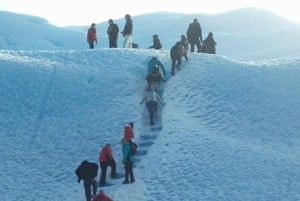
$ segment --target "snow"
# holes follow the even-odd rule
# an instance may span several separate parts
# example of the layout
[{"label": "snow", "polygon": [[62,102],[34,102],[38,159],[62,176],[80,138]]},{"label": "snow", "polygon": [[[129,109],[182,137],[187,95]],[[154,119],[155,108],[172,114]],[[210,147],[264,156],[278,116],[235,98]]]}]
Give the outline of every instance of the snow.
[{"label": "snow", "polygon": [[[45,200],[60,201],[85,201],[83,183],[78,184],[74,171],[84,159],[97,163],[99,152],[103,144],[110,143],[117,163],[117,172],[125,172],[121,163],[121,141],[124,126],[132,120],[135,124],[135,140],[139,145],[140,155],[136,156],[134,171],[136,180],[134,184],[122,185],[123,178],[109,181],[115,185],[103,189],[114,201],[194,200],[204,201],[229,200],[254,201],[278,200],[295,201],[300,200],[300,107],[300,56],[291,56],[275,59],[265,59],[263,54],[259,60],[246,61],[234,59],[223,55],[189,54],[190,61],[182,66],[182,70],[178,72],[165,83],[163,97],[166,104],[162,110],[162,130],[151,131],[145,123],[145,106],[140,104],[146,84],[147,63],[152,56],[158,56],[170,74],[171,63],[168,50],[126,49],[97,48],[93,50],[86,49],[70,50],[0,50],[0,149],[2,162],[0,164],[0,193],[2,201],[18,200],[33,201]],[[274,49],[274,55],[279,50]]]}]

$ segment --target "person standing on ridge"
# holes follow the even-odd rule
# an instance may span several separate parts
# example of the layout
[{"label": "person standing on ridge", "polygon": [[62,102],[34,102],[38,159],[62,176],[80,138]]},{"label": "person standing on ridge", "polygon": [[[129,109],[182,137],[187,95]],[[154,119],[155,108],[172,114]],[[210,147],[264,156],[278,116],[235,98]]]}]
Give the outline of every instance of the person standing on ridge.
[{"label": "person standing on ridge", "polygon": [[104,186],[106,183],[106,177],[107,167],[110,166],[111,168],[111,177],[112,179],[116,178],[117,174],[116,173],[116,163],[113,156],[110,144],[106,144],[102,149],[99,155],[99,161],[101,169],[101,174],[100,179],[99,186]]},{"label": "person standing on ridge", "polygon": [[187,36],[188,42],[189,42],[191,47],[190,51],[193,52],[194,52],[195,44],[197,48],[197,53],[199,53],[201,52],[202,34],[202,30],[200,24],[197,19],[194,19],[192,23],[190,23],[188,28],[187,31]]},{"label": "person standing on ridge", "polygon": [[95,23],[92,23],[90,28],[88,29],[87,36],[87,41],[89,44],[90,49],[94,49],[94,43],[98,44],[97,43],[97,39],[96,30],[95,25],[96,27]]},{"label": "person standing on ridge", "polygon": [[109,19],[108,24],[109,22],[108,30],[107,28],[107,33],[109,37],[109,48],[117,48],[117,44],[119,29],[118,25],[114,23],[112,19]]},{"label": "person standing on ridge", "polygon": [[124,28],[122,32],[121,31],[122,36],[123,34],[124,40],[123,48],[132,48],[132,41],[133,25],[132,20],[130,15],[128,14],[125,15],[125,20],[126,20]]},{"label": "person standing on ridge", "polygon": [[[97,177],[98,169],[98,165],[95,163],[89,162],[86,160],[84,160],[81,164],[76,170],[75,172],[78,178],[78,184],[83,178],[84,182],[83,186],[84,185],[86,201],[91,201],[91,189],[94,197],[95,196],[97,191],[97,183],[95,179]],[[92,185],[92,190],[91,188]]]}]

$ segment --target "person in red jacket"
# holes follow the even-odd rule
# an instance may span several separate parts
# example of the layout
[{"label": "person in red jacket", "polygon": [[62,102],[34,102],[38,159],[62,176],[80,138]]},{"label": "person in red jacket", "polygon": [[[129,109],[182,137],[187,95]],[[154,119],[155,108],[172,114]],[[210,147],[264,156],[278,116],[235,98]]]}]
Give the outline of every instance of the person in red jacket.
[{"label": "person in red jacket", "polygon": [[114,201],[112,199],[105,194],[103,190],[100,190],[98,194],[94,197],[92,201]]},{"label": "person in red jacket", "polygon": [[94,49],[94,43],[95,41],[97,45],[97,39],[96,30],[95,25],[96,27],[95,23],[92,23],[90,28],[88,29],[87,36],[87,42],[89,43],[90,49]]},{"label": "person in red jacket", "polygon": [[101,173],[99,185],[102,186],[104,186],[106,183],[106,175],[107,167],[110,166],[111,168],[111,179],[116,178],[117,174],[116,173],[116,163],[113,156],[110,144],[106,144],[102,149],[99,156],[99,161],[101,169]]},{"label": "person in red jacket", "polygon": [[124,128],[124,139],[128,141],[133,141],[134,137],[133,126],[129,125],[126,125]]}]

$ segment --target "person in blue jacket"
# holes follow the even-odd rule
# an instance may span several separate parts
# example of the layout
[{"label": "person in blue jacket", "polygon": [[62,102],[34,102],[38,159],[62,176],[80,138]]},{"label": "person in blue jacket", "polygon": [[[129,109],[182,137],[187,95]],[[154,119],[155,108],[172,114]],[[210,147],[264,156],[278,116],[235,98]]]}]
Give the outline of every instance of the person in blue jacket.
[{"label": "person in blue jacket", "polygon": [[152,73],[156,65],[162,70],[164,77],[166,74],[165,69],[163,64],[156,58],[158,57],[153,57],[149,60],[148,65],[148,72],[149,74]]},{"label": "person in blue jacket", "polygon": [[121,141],[122,145],[122,151],[123,155],[122,162],[125,166],[125,181],[124,179],[123,184],[125,184],[134,183],[135,179],[134,180],[133,169],[134,155],[133,157],[130,153],[130,146],[129,141],[123,138]]}]

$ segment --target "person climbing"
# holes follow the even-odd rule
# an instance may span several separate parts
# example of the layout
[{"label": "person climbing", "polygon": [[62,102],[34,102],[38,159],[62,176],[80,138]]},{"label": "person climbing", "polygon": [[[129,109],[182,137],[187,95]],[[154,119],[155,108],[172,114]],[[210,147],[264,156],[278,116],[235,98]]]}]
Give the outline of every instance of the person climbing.
[{"label": "person climbing", "polygon": [[151,73],[148,74],[146,78],[148,85],[148,87],[150,87],[155,90],[156,90],[157,92],[160,87],[161,82],[165,82],[165,81],[162,76],[160,72],[159,71],[159,66],[157,65],[155,65],[154,68]]},{"label": "person climbing", "polygon": [[158,103],[162,103],[160,104],[164,105],[166,104],[158,94],[150,87],[148,87],[146,92],[140,103],[140,104],[144,104],[142,103],[146,102],[146,106],[149,112],[150,122],[151,127],[153,124],[154,126],[154,118],[155,114],[157,111],[158,107]]},{"label": "person climbing", "polygon": [[215,45],[216,47],[216,42],[213,37],[213,33],[211,32],[209,32],[208,35],[204,41],[203,40],[202,51],[203,53],[214,54],[216,54],[216,50]]},{"label": "person climbing", "polygon": [[109,37],[109,48],[117,48],[117,44],[119,29],[118,25],[111,19],[110,18],[108,22],[109,24],[109,25],[107,29],[107,33]]},{"label": "person climbing", "polygon": [[158,58],[154,56],[149,60],[148,65],[148,73],[152,73],[154,68],[155,68],[155,65],[159,65],[158,66],[161,70],[162,71],[164,76],[166,75],[165,67],[164,66],[160,60],[158,60]]},{"label": "person climbing", "polygon": [[183,57],[184,57],[186,61],[188,61],[187,52],[188,54],[189,48],[188,41],[185,35],[181,35],[181,39],[180,42],[184,49],[183,53]]},{"label": "person climbing", "polygon": [[123,184],[135,183],[135,180],[133,172],[133,168],[134,156],[133,157],[130,153],[130,142],[124,138],[121,140],[122,148],[122,156],[123,154],[122,161],[123,165],[124,163],[125,169],[125,181],[124,179]]},{"label": "person climbing", "polygon": [[171,48],[170,53],[171,61],[172,65],[171,70],[172,75],[175,75],[175,69],[176,67],[179,71],[180,70],[180,66],[182,62],[182,60],[181,59],[184,54],[184,47],[182,46],[180,40],[179,42],[175,42],[177,43]]},{"label": "person climbing", "polygon": [[154,34],[153,37],[152,42],[153,40],[153,45],[148,48],[149,49],[161,50],[162,48],[162,46],[158,35],[156,34]]},{"label": "person climbing", "polygon": [[92,23],[90,28],[88,29],[87,36],[87,41],[89,44],[90,49],[94,49],[94,43],[98,44],[97,43],[97,39],[96,30],[95,25],[96,27],[95,23]]},{"label": "person climbing", "polygon": [[110,166],[111,168],[111,178],[113,179],[117,177],[116,170],[116,163],[113,156],[110,144],[106,144],[102,149],[100,152],[99,157],[99,161],[101,169],[101,174],[99,184],[99,186],[105,186],[106,182],[106,177],[107,167]]},{"label": "person climbing", "polygon": [[190,44],[191,48],[191,52],[194,52],[195,44],[197,48],[197,53],[200,53],[201,51],[202,35],[202,31],[199,21],[198,23],[198,19],[194,19],[192,23],[189,24],[187,31],[187,37],[188,41]]},{"label": "person climbing", "polygon": [[102,188],[96,196],[95,195],[92,201],[113,201],[110,197],[105,194],[103,189]]},{"label": "person climbing", "polygon": [[[91,201],[91,189],[92,191],[93,196],[95,196],[97,191],[97,183],[95,179],[97,177],[98,169],[98,165],[95,163],[89,162],[86,160],[84,160],[76,170],[75,172],[78,178],[78,182],[79,184],[82,179],[84,181],[83,185],[84,185],[86,201]],[[92,186],[92,190],[91,188]]]}]

